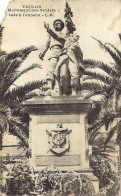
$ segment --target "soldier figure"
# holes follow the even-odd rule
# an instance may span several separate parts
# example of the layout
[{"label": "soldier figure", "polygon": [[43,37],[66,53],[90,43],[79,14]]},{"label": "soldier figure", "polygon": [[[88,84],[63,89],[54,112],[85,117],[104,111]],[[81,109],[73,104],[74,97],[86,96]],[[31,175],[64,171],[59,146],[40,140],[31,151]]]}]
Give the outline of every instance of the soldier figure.
[{"label": "soldier figure", "polygon": [[[66,20],[65,21],[66,31],[66,35],[61,32],[64,27],[64,23],[59,19],[55,20],[53,24],[54,28],[56,32],[52,31],[49,27],[49,24],[45,23],[44,22],[44,26],[47,30],[50,36],[50,41],[48,46],[46,47],[49,48],[50,46],[50,56],[49,58],[47,78],[46,78],[48,82],[48,88],[52,90],[54,86],[55,78],[57,79],[59,88],[59,95],[68,94],[70,94],[66,91],[63,91],[64,88],[68,90],[69,86],[68,83],[72,84],[71,85],[72,95],[77,95],[78,91],[79,89],[80,91],[80,70],[82,71],[84,70],[82,66],[83,62],[83,55],[78,42],[79,36],[73,33],[76,29],[71,19],[72,15],[71,9],[68,4],[66,4],[65,15]],[[65,83],[63,82],[63,78],[66,78]]]},{"label": "soldier figure", "polygon": [[[48,62],[49,60],[47,67],[48,73],[47,71],[46,79],[48,83],[48,88],[52,90],[53,89],[55,80],[54,79],[54,70],[56,67],[57,63],[59,59],[60,53],[61,55],[61,50],[63,49],[64,41],[63,37],[64,35],[61,31],[63,30],[64,26],[64,24],[62,20],[58,19],[54,21],[53,25],[56,32],[55,34],[54,30],[53,32],[49,26],[49,24],[45,23],[44,22],[44,27],[46,28],[50,38],[49,43],[47,46],[46,51],[50,48]],[[42,59],[43,57],[44,56],[40,54],[40,58]]]}]

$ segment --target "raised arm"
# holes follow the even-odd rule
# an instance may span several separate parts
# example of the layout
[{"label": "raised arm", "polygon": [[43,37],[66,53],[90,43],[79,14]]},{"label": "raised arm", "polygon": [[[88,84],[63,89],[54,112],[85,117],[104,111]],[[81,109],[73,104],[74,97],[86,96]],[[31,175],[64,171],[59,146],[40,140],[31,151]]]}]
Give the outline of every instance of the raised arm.
[{"label": "raised arm", "polygon": [[44,22],[44,26],[47,30],[47,31],[52,37],[63,45],[64,45],[65,41],[65,39],[58,35],[54,32],[53,31],[53,30],[49,28],[49,24],[45,23]]}]

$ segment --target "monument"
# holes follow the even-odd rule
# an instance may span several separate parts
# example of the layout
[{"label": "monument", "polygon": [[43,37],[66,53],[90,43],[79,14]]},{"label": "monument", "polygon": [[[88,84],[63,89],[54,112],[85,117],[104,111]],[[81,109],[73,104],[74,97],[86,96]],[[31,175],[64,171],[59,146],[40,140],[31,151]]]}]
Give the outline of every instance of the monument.
[{"label": "monument", "polygon": [[[59,19],[54,22],[54,27],[57,33],[50,29],[48,24],[44,25],[50,35],[50,39],[56,39],[54,43],[50,46],[51,50],[52,58],[49,58],[48,62],[50,69],[48,73],[46,79],[50,96],[46,95],[42,97],[38,96],[24,102],[29,112],[30,121],[29,126],[29,146],[31,150],[31,157],[30,159],[36,173],[40,171],[46,167],[52,165],[58,167],[62,172],[69,171],[74,171],[83,174],[89,175],[91,180],[96,186],[98,192],[98,182],[97,178],[93,175],[92,170],[89,166],[89,157],[88,134],[88,126],[86,116],[91,107],[91,100],[86,100],[79,94],[81,86],[80,81],[80,76],[84,69],[82,65],[83,63],[83,56],[80,48],[78,42],[79,36],[72,33],[76,30],[71,18],[72,14],[71,9],[68,4],[66,4],[65,15],[65,19],[66,35],[62,36],[61,31],[64,27],[64,23]],[[57,94],[52,93],[55,91],[56,85],[58,86]],[[44,55],[40,54],[40,58],[44,58]]]}]

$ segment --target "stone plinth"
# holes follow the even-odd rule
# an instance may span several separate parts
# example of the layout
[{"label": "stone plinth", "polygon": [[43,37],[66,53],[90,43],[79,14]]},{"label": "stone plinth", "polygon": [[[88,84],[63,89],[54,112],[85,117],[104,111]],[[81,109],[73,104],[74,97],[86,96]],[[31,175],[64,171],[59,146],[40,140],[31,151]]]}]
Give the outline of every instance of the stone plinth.
[{"label": "stone plinth", "polygon": [[[85,100],[81,97],[75,96],[63,96],[61,97],[36,97],[25,102],[24,103],[28,109],[30,117],[29,132],[29,145],[31,149],[32,153],[31,161],[35,171],[39,171],[47,166],[53,165],[57,167],[61,170],[65,172],[66,171],[70,171],[74,170],[74,171],[86,174],[92,175],[92,171],[90,167],[89,168],[88,151],[87,128],[86,116],[91,106],[91,100]],[[57,128],[59,124],[63,124],[61,128]]]}]

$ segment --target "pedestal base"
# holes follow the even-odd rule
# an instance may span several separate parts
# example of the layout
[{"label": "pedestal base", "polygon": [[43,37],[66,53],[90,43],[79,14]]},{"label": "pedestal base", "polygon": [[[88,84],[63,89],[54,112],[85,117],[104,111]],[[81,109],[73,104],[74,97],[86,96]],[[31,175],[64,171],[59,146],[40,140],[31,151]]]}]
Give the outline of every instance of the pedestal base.
[{"label": "pedestal base", "polygon": [[[91,100],[84,100],[83,97],[75,96],[62,96],[58,97],[36,97],[32,99],[25,102],[25,104],[29,111],[29,115],[31,120],[29,126],[29,145],[32,152],[31,163],[37,173],[46,167],[53,165],[63,172],[70,171],[75,171],[81,174],[82,173],[87,175],[92,176],[92,171],[89,167],[88,150],[88,139],[87,141],[88,127],[86,117],[89,110],[91,106]],[[97,182],[96,178],[92,177],[92,182]]]}]

